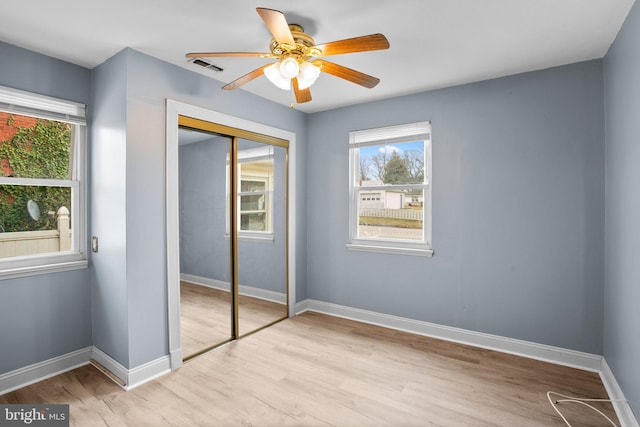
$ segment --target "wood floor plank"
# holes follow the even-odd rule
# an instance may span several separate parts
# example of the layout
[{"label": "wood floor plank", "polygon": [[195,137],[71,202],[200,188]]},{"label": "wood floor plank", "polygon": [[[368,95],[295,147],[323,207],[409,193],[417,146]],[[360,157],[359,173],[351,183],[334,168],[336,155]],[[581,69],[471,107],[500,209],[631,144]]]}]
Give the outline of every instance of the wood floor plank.
[{"label": "wood floor plank", "polygon": [[[123,391],[91,366],[83,367],[0,397],[0,403],[70,403],[71,425],[78,426],[379,426],[560,426],[565,425],[547,401],[546,392],[551,391],[586,397],[606,397],[606,392],[597,374],[520,357],[411,334],[314,313],[305,313],[190,360],[180,369],[128,392]],[[607,424],[598,415],[579,405],[561,404],[562,411],[575,426],[602,426]],[[596,404],[608,415],[617,421],[611,404]]]}]

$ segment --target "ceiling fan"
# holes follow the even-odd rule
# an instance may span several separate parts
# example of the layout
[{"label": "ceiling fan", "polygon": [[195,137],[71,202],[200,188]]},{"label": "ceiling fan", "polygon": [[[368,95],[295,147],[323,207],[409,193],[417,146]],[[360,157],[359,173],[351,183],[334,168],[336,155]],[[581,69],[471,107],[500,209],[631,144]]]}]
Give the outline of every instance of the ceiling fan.
[{"label": "ceiling fan", "polygon": [[389,48],[389,43],[385,36],[379,33],[316,45],[312,37],[305,33],[302,27],[296,24],[288,24],[282,12],[266,8],[256,8],[258,13],[273,36],[270,45],[270,53],[250,52],[221,52],[189,53],[185,56],[189,58],[214,57],[257,57],[278,59],[275,63],[264,65],[225,85],[222,89],[229,90],[235,89],[264,74],[276,86],[285,90],[293,88],[297,103],[311,102],[310,87],[322,71],[329,74],[371,89],[379,83],[379,79],[355,70],[318,58],[333,55],[366,51],[380,50]]}]

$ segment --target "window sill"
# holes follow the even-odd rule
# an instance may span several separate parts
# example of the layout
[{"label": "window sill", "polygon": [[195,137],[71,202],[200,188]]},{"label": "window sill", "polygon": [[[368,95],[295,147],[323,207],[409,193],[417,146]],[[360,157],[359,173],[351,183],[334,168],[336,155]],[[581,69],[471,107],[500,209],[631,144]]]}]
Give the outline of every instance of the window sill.
[{"label": "window sill", "polygon": [[420,256],[429,257],[433,256],[434,252],[432,249],[425,249],[407,248],[384,246],[368,245],[360,244],[346,244],[346,248],[349,250],[358,251],[372,252],[377,253],[398,254],[416,256]]},{"label": "window sill", "polygon": [[21,267],[2,269],[0,271],[0,280],[5,280],[31,276],[45,274],[84,269],[88,267],[88,260],[79,260],[77,261],[72,261],[55,263]]}]

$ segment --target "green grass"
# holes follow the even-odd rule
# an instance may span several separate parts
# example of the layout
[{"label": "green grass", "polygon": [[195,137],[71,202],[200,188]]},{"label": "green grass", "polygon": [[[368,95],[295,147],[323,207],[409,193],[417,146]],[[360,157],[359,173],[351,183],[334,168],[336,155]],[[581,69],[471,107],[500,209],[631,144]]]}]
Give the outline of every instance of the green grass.
[{"label": "green grass", "polygon": [[382,226],[399,228],[416,229],[423,229],[423,221],[419,220],[411,220],[391,218],[380,217],[360,216],[359,219],[359,225],[370,226]]}]

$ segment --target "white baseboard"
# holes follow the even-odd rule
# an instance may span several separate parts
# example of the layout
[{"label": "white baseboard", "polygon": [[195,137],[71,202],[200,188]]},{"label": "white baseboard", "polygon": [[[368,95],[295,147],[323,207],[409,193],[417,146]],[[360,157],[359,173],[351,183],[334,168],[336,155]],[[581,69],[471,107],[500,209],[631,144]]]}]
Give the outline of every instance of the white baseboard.
[{"label": "white baseboard", "polygon": [[[296,315],[301,314],[307,311],[314,311],[309,308],[310,303],[311,299],[306,299],[304,300],[296,303],[294,309],[294,311]],[[327,314],[329,313],[324,313]]]},{"label": "white baseboard", "polygon": [[132,389],[167,373],[171,372],[170,359],[168,355],[131,369],[127,369],[115,360],[94,346],[85,348],[41,362],[20,368],[0,375],[0,395],[16,390],[88,364],[93,358],[124,383],[123,389],[128,390]]},{"label": "white baseboard", "polygon": [[189,274],[184,273],[180,273],[180,280],[199,285],[227,292],[231,291],[229,282],[222,281]]},{"label": "white baseboard", "polygon": [[88,364],[91,356],[92,347],[87,347],[82,349],[27,366],[0,375],[0,395],[10,392],[46,379]]},{"label": "white baseboard", "polygon": [[183,366],[183,362],[182,349],[180,348],[176,350],[170,350],[169,358],[170,360],[170,370],[174,370],[178,369]]},{"label": "white baseboard", "polygon": [[170,360],[168,355],[159,358],[134,368],[127,369],[114,359],[96,347],[92,348],[92,358],[103,366],[124,383],[124,385],[118,384],[124,389],[128,391],[143,384],[159,377],[171,371]]},{"label": "white baseboard", "polygon": [[596,372],[600,372],[602,356],[510,338],[441,325],[364,310],[315,300],[306,300],[296,305],[296,312],[300,313],[308,310],[399,330],[488,349],[581,369]]},{"label": "white baseboard", "polygon": [[[239,285],[239,294],[281,304],[286,304],[286,294],[284,293],[259,288],[245,285]],[[181,273],[180,278],[181,280],[195,284],[229,292],[230,288],[229,282],[222,281],[189,274]]]},{"label": "white baseboard", "polygon": [[615,400],[612,403],[622,427],[638,427],[639,425],[631,408],[625,397],[623,392],[618,383],[614,375],[604,357],[603,356],[600,374],[601,379],[606,389],[610,399]]},{"label": "white baseboard", "polygon": [[170,372],[171,370],[170,361],[170,357],[167,355],[136,367],[129,370],[129,380],[127,388],[125,389],[130,390],[141,385],[160,377]]},{"label": "white baseboard", "polygon": [[125,389],[128,382],[128,369],[121,365],[121,364],[98,348],[94,346],[92,349],[92,353],[91,358],[93,359],[105,368],[112,374],[116,376],[124,385],[116,383]]}]

